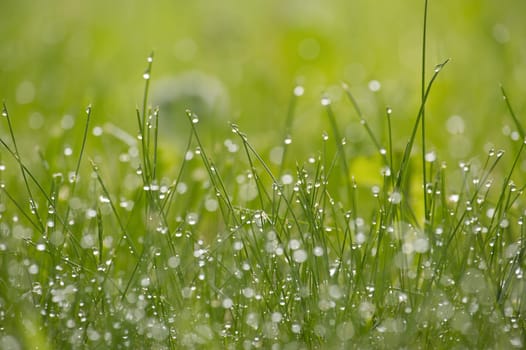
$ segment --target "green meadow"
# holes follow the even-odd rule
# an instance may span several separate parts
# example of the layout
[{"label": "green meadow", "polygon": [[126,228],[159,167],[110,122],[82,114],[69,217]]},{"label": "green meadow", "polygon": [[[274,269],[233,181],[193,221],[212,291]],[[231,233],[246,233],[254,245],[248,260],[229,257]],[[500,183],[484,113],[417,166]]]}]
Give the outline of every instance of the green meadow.
[{"label": "green meadow", "polygon": [[526,307],[525,254],[526,94],[526,4],[518,0],[490,1],[324,1],[143,1],[39,2],[4,0],[0,6],[0,97],[3,103],[0,121],[0,349],[202,349],[384,349],[519,349],[525,347]]}]

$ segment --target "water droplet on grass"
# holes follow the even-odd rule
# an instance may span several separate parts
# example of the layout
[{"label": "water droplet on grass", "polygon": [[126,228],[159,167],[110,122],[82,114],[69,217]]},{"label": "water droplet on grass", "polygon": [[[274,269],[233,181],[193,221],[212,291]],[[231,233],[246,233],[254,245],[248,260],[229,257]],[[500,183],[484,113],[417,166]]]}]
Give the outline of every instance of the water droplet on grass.
[{"label": "water droplet on grass", "polygon": [[337,325],[336,330],[336,334],[340,341],[345,342],[349,341],[354,335],[355,331],[352,322],[348,321],[346,321]]},{"label": "water droplet on grass", "polygon": [[314,256],[321,257],[319,256],[323,256],[324,252],[323,248],[319,246],[315,246],[317,247],[314,247],[313,252]]},{"label": "water droplet on grass", "polygon": [[228,298],[224,298],[226,299],[223,299],[222,303],[222,307],[226,309],[228,309],[232,308],[233,304],[233,303],[232,299]]},{"label": "water droplet on grass", "polygon": [[426,153],[425,158],[426,161],[431,163],[435,161],[436,161],[436,153],[433,151]]},{"label": "water droplet on grass", "polygon": [[103,133],[103,128],[99,126],[95,126],[92,131],[92,134],[96,137],[98,137],[102,135]]},{"label": "water droplet on grass", "polygon": [[395,192],[397,191],[393,192],[392,192],[389,197],[389,201],[393,204],[399,204],[402,200],[402,194],[399,192]]},{"label": "water droplet on grass", "polygon": [[446,123],[446,127],[449,133],[453,135],[456,135],[463,134],[465,129],[465,124],[464,120],[461,116],[455,115],[453,115],[448,119]]},{"label": "water droplet on grass", "polygon": [[518,141],[520,139],[520,135],[518,131],[514,131],[510,134],[510,138],[514,141]]},{"label": "water droplet on grass", "polygon": [[254,313],[252,312],[247,315],[246,321],[245,321],[247,325],[255,330],[257,330],[259,326],[259,317],[257,313]]},{"label": "water droplet on grass", "polygon": [[275,323],[280,323],[283,317],[281,313],[279,312],[273,312],[271,315],[271,321]]},{"label": "water droplet on grass", "polygon": [[306,251],[302,249],[297,249],[299,250],[295,250],[293,254],[293,258],[296,263],[302,263],[306,261],[308,257],[308,255]]},{"label": "water droplet on grass", "polygon": [[168,259],[167,263],[170,268],[177,268],[180,264],[180,257],[176,255],[177,256],[172,256]]},{"label": "water droplet on grass", "polygon": [[327,97],[322,97],[321,101],[320,102],[322,106],[329,106],[331,104],[331,100]]},{"label": "water droplet on grass", "polygon": [[140,283],[142,287],[148,287],[150,285],[151,281],[149,277],[146,277],[142,278]]},{"label": "water droplet on grass", "polygon": [[291,326],[291,331],[296,334],[299,334],[300,333],[302,328],[300,324],[298,323],[293,323]]},{"label": "water droplet on grass", "polygon": [[334,284],[334,285],[329,286],[328,292],[330,297],[335,300],[341,299],[343,295],[341,290],[339,286]]},{"label": "water droplet on grass", "polygon": [[183,194],[187,192],[188,188],[187,184],[183,182],[181,182],[176,185],[176,192],[180,194]]},{"label": "water droplet on grass", "polygon": [[227,139],[224,142],[225,147],[227,147],[227,148],[230,153],[234,153],[238,151],[239,150],[239,146],[236,144],[231,141],[233,140]]},{"label": "water droplet on grass", "polygon": [[372,80],[368,83],[368,87],[370,91],[375,92],[379,91],[381,88],[381,83],[377,80]]},{"label": "water droplet on grass", "polygon": [[247,287],[248,288],[244,288],[242,292],[244,296],[245,297],[249,299],[254,297],[255,296],[255,292],[253,288]]},{"label": "water droplet on grass", "polygon": [[288,185],[293,183],[294,180],[292,175],[288,174],[286,174],[281,177],[281,180],[284,185]]},{"label": "water droplet on grass", "polygon": [[61,121],[61,128],[65,130],[69,130],[69,129],[73,128],[75,122],[74,117],[68,114],[67,114],[65,115],[64,115]]},{"label": "water droplet on grass", "polygon": [[453,203],[457,203],[459,200],[460,196],[457,194],[451,194],[448,198],[449,201]]},{"label": "water droplet on grass", "polygon": [[218,201],[216,199],[212,198],[208,198],[205,202],[204,204],[205,208],[208,212],[214,212],[218,209],[219,205]]},{"label": "water droplet on grass", "polygon": [[295,250],[299,249],[301,245],[300,241],[296,239],[291,239],[293,240],[290,240],[288,245],[289,249],[294,250]]},{"label": "water droplet on grass", "polygon": [[424,253],[428,251],[429,247],[429,242],[426,238],[422,237],[418,237],[420,238],[415,239],[413,243],[413,250],[418,253]]},{"label": "water droplet on grass", "polygon": [[150,73],[148,70],[147,72],[143,73],[143,79],[148,80],[150,79]]},{"label": "water droplet on grass", "polygon": [[299,86],[299,85],[295,87],[293,92],[295,96],[299,97],[303,95],[304,94],[304,90],[303,86]]},{"label": "water droplet on grass", "polygon": [[197,224],[198,220],[198,214],[196,213],[188,213],[186,217],[186,220],[187,224],[192,226]]},{"label": "water droplet on grass", "polygon": [[357,244],[363,244],[366,240],[366,235],[362,232],[358,232],[356,235],[356,239],[355,239]]},{"label": "water droplet on grass", "polygon": [[243,242],[239,241],[235,241],[233,244],[233,249],[237,251],[239,251],[243,249]]}]

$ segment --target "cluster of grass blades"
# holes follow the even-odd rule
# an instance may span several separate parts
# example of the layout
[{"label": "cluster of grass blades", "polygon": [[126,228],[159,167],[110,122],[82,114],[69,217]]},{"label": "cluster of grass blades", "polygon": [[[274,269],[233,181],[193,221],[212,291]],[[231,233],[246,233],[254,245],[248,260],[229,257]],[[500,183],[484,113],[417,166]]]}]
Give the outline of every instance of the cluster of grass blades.
[{"label": "cluster of grass blades", "polygon": [[[348,143],[344,138],[329,98],[320,100],[332,131],[321,134],[319,151],[305,160],[295,159],[292,146],[294,112],[303,88],[297,87],[285,122],[279,164],[269,163],[237,125],[231,125],[233,136],[218,148],[205,144],[200,137],[199,117],[189,109],[186,114],[192,129],[175,174],[159,158],[159,109],[149,108],[148,95],[153,59],[149,56],[142,110],[137,110],[138,135],[124,146],[93,125],[92,108],[87,108],[76,158],[72,149],[64,150],[64,160],[42,158],[42,164],[30,167],[19,151],[7,106],[3,105],[3,126],[8,128],[8,139],[0,139],[2,150],[0,206],[0,349],[39,348],[243,348],[295,349],[300,348],[520,348],[524,346],[526,287],[524,276],[525,262],[524,185],[514,181],[518,165],[524,158],[524,131],[503,88],[502,94],[521,140],[512,144],[511,158],[501,150],[490,150],[483,161],[461,163],[458,169],[449,169],[434,152],[426,152],[425,107],[434,83],[447,61],[437,66],[428,82],[422,73],[422,100],[403,155],[396,155],[392,145],[392,108],[386,110],[387,137],[375,136],[346,83],[343,90],[381,159],[381,181],[370,188],[354,181]],[[96,157],[85,159],[97,141],[115,151],[112,160]],[[413,155],[419,129],[422,133],[420,163]]]}]

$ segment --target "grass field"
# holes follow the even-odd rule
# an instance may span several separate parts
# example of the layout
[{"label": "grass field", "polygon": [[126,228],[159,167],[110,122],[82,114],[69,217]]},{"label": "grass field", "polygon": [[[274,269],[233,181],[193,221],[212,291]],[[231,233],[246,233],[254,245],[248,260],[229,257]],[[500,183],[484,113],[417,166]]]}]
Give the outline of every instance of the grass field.
[{"label": "grass field", "polygon": [[523,2],[515,1],[461,3],[454,1],[430,2],[425,23],[425,2],[398,4],[387,1],[270,1],[209,3],[95,1],[85,4],[57,1],[42,3],[5,0],[0,7],[0,96],[4,99],[0,129],[0,349],[111,348],[241,348],[302,349],[321,348],[492,349],[523,348],[526,340],[525,221],[526,136],[524,131],[526,54]]}]

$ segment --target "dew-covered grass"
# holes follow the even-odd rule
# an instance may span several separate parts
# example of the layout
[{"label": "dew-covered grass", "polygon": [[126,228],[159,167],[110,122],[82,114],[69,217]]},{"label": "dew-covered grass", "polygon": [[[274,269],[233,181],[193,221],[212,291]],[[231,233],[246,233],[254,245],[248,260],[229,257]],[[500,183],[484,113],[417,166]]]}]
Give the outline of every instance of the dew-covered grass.
[{"label": "dew-covered grass", "polygon": [[[144,107],[137,111],[137,138],[115,127],[105,129],[92,123],[92,106],[73,120],[72,128],[80,128],[82,137],[64,145],[52,158],[42,151],[41,164],[27,164],[19,150],[8,107],[3,107],[2,122],[9,135],[2,139],[1,230],[1,344],[3,349],[40,348],[266,348],[447,348],[520,348],[524,346],[525,268],[524,184],[519,167],[524,160],[524,131],[503,89],[512,127],[521,136],[470,161],[450,164],[440,161],[440,150],[426,152],[420,160],[415,142],[422,117],[422,106],[403,155],[395,154],[392,145],[392,108],[386,110],[387,137],[380,137],[368,126],[348,85],[341,87],[377,150],[377,161],[366,164],[371,185],[353,177],[353,163],[360,155],[350,155],[351,145],[341,136],[340,123],[328,97],[321,97],[320,115],[329,119],[332,128],[312,141],[312,154],[304,159],[295,158],[292,120],[304,88],[296,86],[280,144],[268,156],[259,152],[239,125],[232,124],[230,137],[212,146],[201,140],[199,116],[190,110],[186,112],[190,127],[186,150],[174,169],[161,161],[159,109],[149,107],[148,95],[152,57],[148,58]],[[444,64],[437,66],[424,92],[426,96]],[[90,159],[94,145],[108,152]]]},{"label": "dew-covered grass", "polygon": [[[526,137],[523,124],[504,86],[497,92],[506,118],[503,138],[488,141],[484,150],[472,157],[448,157],[445,150],[429,142],[428,104],[433,98],[433,86],[452,63],[444,59],[429,71],[422,69],[418,106],[409,129],[399,127],[398,105],[385,106],[375,122],[365,115],[352,85],[345,83],[321,96],[314,114],[328,127],[306,141],[297,121],[310,86],[300,84],[291,89],[287,112],[280,125],[272,125],[271,147],[261,147],[240,124],[225,124],[218,130],[192,105],[175,125],[186,125],[185,138],[172,141],[166,129],[163,106],[157,107],[150,93],[154,88],[153,54],[145,64],[143,101],[132,118],[137,126],[133,135],[117,124],[100,122],[96,105],[61,119],[59,133],[49,130],[51,141],[33,157],[29,153],[7,102],[2,106],[0,148],[0,349],[112,348],[187,349],[213,348],[242,349],[409,348],[501,349],[525,347],[526,304],[525,259],[526,243],[524,183]],[[456,114],[446,120],[447,136],[460,148],[466,121]],[[361,130],[360,148],[345,127],[351,122]],[[372,79],[367,86],[372,93],[380,89],[381,83]],[[421,66],[427,67],[425,31]]]}]

